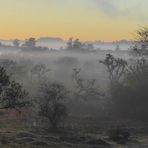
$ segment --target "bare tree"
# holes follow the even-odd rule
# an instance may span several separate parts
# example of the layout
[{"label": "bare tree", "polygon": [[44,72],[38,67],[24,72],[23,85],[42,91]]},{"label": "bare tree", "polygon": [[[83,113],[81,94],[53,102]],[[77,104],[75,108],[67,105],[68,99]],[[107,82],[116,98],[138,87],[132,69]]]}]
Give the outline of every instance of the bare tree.
[{"label": "bare tree", "polygon": [[120,58],[116,58],[112,55],[111,54],[107,54],[105,60],[101,61],[103,60],[100,61],[98,61],[106,66],[109,73],[109,79],[112,81],[117,81],[121,78],[125,71],[128,64],[127,64],[126,60],[124,60]]},{"label": "bare tree", "polygon": [[99,89],[96,83],[95,79],[89,79],[89,80],[81,78],[80,74],[81,70],[82,69],[78,69],[74,68],[73,71],[73,79],[76,85],[75,91],[76,89],[76,94],[82,98],[86,98],[84,99],[91,97],[91,98],[97,96],[104,96],[104,95]]}]

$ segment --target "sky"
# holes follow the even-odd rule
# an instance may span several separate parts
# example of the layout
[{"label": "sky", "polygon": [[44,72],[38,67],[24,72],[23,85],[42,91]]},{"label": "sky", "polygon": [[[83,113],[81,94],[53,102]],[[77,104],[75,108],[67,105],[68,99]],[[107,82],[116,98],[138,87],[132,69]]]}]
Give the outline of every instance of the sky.
[{"label": "sky", "polygon": [[70,37],[79,38],[82,40],[103,40],[108,41],[126,39],[130,40],[135,38],[135,31],[139,29],[139,28],[148,24],[148,10],[147,8],[148,4],[148,0],[0,0],[0,38],[7,39],[15,39],[13,38],[25,39],[30,37],[34,37],[36,38],[48,36],[51,37],[60,37],[64,39],[68,39]]}]

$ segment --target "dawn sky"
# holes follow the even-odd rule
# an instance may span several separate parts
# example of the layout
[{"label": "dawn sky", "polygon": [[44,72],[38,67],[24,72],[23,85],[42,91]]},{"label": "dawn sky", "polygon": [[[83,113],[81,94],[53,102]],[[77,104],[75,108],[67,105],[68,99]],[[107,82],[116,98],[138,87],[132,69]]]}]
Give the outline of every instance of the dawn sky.
[{"label": "dawn sky", "polygon": [[148,0],[0,0],[0,38],[10,39],[11,38],[17,38],[24,39],[30,37],[35,37],[37,38],[42,36],[59,37],[66,39],[70,37],[75,37],[79,38],[83,40],[105,40],[107,41],[125,39],[134,39],[134,33],[139,27],[144,26],[148,24]]}]

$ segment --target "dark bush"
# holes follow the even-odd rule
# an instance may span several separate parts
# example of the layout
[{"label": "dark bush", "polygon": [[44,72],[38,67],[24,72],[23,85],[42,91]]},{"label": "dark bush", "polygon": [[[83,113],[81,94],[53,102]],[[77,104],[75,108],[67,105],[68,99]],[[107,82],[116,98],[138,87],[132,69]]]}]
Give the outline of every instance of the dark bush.
[{"label": "dark bush", "polygon": [[65,119],[67,116],[67,108],[64,103],[64,99],[65,100],[67,95],[67,91],[65,87],[61,84],[54,83],[50,84],[45,84],[41,87],[40,102],[39,100],[40,115],[48,119],[49,123],[50,123],[50,127],[52,130],[56,130]]},{"label": "dark bush", "polygon": [[114,130],[113,130],[109,132],[109,136],[110,140],[112,140],[120,144],[124,144],[129,141],[130,136],[130,132],[128,130],[122,129],[116,129]]}]

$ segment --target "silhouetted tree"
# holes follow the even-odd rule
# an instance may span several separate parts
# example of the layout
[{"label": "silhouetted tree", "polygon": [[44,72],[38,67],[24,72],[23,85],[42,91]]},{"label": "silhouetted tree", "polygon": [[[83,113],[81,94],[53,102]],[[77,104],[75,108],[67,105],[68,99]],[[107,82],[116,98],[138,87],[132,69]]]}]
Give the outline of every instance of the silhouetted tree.
[{"label": "silhouetted tree", "polygon": [[73,43],[73,48],[78,49],[82,49],[84,45],[81,41],[80,43],[80,40],[78,38],[74,40]]},{"label": "silhouetted tree", "polygon": [[124,73],[126,69],[127,65],[127,64],[126,60],[124,60],[120,58],[116,58],[112,55],[111,54],[107,54],[105,60],[102,61],[102,60],[99,62],[105,65],[107,68],[108,73],[109,71],[109,77],[110,81],[118,81]]},{"label": "silhouetted tree", "polygon": [[0,66],[4,68],[5,69],[7,74],[10,76],[14,75],[14,74],[16,71],[16,67],[17,63],[12,60],[5,59],[1,59],[0,62]]},{"label": "silhouetted tree", "polygon": [[115,51],[120,51],[120,47],[121,46],[117,45]]},{"label": "silhouetted tree", "polygon": [[93,50],[94,48],[93,44],[91,43],[87,43],[86,46],[86,48],[90,50],[90,49]]},{"label": "silhouetted tree", "polygon": [[109,91],[110,97],[112,104],[113,110],[115,115],[119,115],[121,117],[127,117],[141,119],[147,119],[147,115],[148,111],[147,107],[148,103],[148,99],[147,98],[148,94],[147,90],[148,84],[148,64],[147,60],[143,59],[138,60],[130,65],[127,65],[127,62],[124,60],[116,58],[109,54],[104,61],[100,61],[107,67],[109,74],[110,82],[109,87]]},{"label": "silhouetted tree", "polygon": [[67,49],[71,51],[79,51],[83,52],[84,51],[88,51],[91,47],[92,49],[93,45],[89,43],[90,44],[86,44],[82,42],[77,38],[76,39],[70,38],[67,43]]},{"label": "silhouetted tree", "polygon": [[93,98],[97,96],[98,98],[98,96],[100,97],[105,95],[101,92],[96,84],[96,81],[93,79],[88,80],[86,79],[81,78],[80,75],[81,69],[75,69],[77,68],[73,69],[73,79],[76,85],[75,91],[76,89],[76,95],[79,96],[81,97],[79,98],[85,98],[85,99],[90,97]]},{"label": "silhouetted tree", "polygon": [[114,108],[117,114],[132,118],[143,119],[147,120],[147,116],[148,110],[147,105],[148,107],[148,98],[147,100],[148,93],[147,89],[148,85],[148,65],[147,61],[143,59],[144,60],[139,60],[133,65],[129,66],[128,70],[125,74],[124,78],[122,82],[119,82],[111,86],[110,90],[111,96],[113,99],[114,104]]},{"label": "silhouetted tree", "polygon": [[0,66],[4,67],[6,71],[6,72],[10,77],[11,75],[11,80],[12,78],[15,79],[19,79],[19,77],[22,81],[22,77],[26,77],[28,73],[31,66],[32,66],[30,62],[29,61],[25,62],[27,61],[21,61],[17,62],[12,60],[5,59],[1,59],[0,62]]},{"label": "silhouetted tree", "polygon": [[[117,109],[121,108],[119,104],[119,103],[123,101],[121,100],[124,98],[119,98],[114,94],[117,94],[122,92],[122,88],[120,87],[124,78],[124,75],[126,71],[128,65],[126,61],[120,58],[116,58],[112,55],[111,54],[107,54],[105,59],[100,61],[99,62],[105,65],[109,74],[109,81],[110,79],[109,86],[109,98],[111,99],[108,101],[112,103],[110,104],[113,110],[115,110],[115,114],[117,112],[118,114],[119,110]],[[118,99],[119,101],[120,102],[115,101]]]},{"label": "silhouetted tree", "polygon": [[73,47],[73,38],[72,37],[68,39],[70,40],[67,41],[67,49],[72,49]]},{"label": "silhouetted tree", "polygon": [[31,47],[35,47],[36,45],[36,39],[34,38],[30,38],[28,39],[27,39],[23,46],[28,48]]},{"label": "silhouetted tree", "polygon": [[0,41],[0,46],[2,46],[3,45]]},{"label": "silhouetted tree", "polygon": [[132,52],[139,55],[148,55],[148,28],[146,27],[144,27],[140,29],[137,31],[137,44],[133,47],[132,48]]},{"label": "silhouetted tree", "polygon": [[25,101],[25,96],[26,98],[27,94],[25,90],[23,90],[22,86],[18,83],[14,82],[16,81],[11,81],[9,76],[6,73],[5,69],[2,67],[0,67],[0,109],[14,109],[18,111],[20,111],[21,108],[26,106],[26,105],[30,103],[27,101]]},{"label": "silhouetted tree", "polygon": [[16,47],[19,47],[20,43],[20,40],[16,39],[13,41],[13,45]]},{"label": "silhouetted tree", "polygon": [[31,74],[37,75],[37,76],[40,81],[42,76],[42,78],[45,77],[45,75],[51,70],[48,68],[47,67],[45,64],[37,64],[39,65],[35,65],[31,70]]},{"label": "silhouetted tree", "polygon": [[2,94],[1,102],[2,108],[7,109],[14,109],[20,112],[21,112],[21,108],[22,108],[30,104],[29,101],[26,101],[25,98],[28,94],[27,93],[20,84],[15,82],[16,81],[12,81],[8,87],[6,87]]},{"label": "silhouetted tree", "polygon": [[50,84],[45,84],[41,86],[41,90],[40,99],[38,103],[39,103],[40,115],[48,119],[50,124],[50,128],[53,130],[56,130],[59,126],[65,119],[67,116],[67,108],[64,104],[64,100],[66,99],[67,95],[67,91],[65,87],[61,84],[54,83]]},{"label": "silhouetted tree", "polygon": [[[147,98],[148,94],[147,90],[148,84],[148,64],[147,59],[146,57],[135,61],[131,65],[127,66],[127,62],[121,59],[115,58],[111,55],[107,55],[106,59],[100,62],[106,65],[109,73],[111,82],[109,86],[109,91],[112,102],[114,113],[120,116],[120,117],[123,116],[132,118],[143,119],[147,119],[147,115],[148,111],[147,107],[148,103],[148,99]],[[136,46],[133,47],[133,53],[135,53],[140,56],[147,56],[148,54],[148,29],[145,27],[137,31],[138,40]],[[123,79],[121,81],[121,75]],[[116,80],[117,81],[112,81],[112,80]]]},{"label": "silhouetted tree", "polygon": [[9,86],[10,82],[10,78],[9,77],[6,73],[6,70],[2,67],[0,65],[0,95],[6,87]]}]

